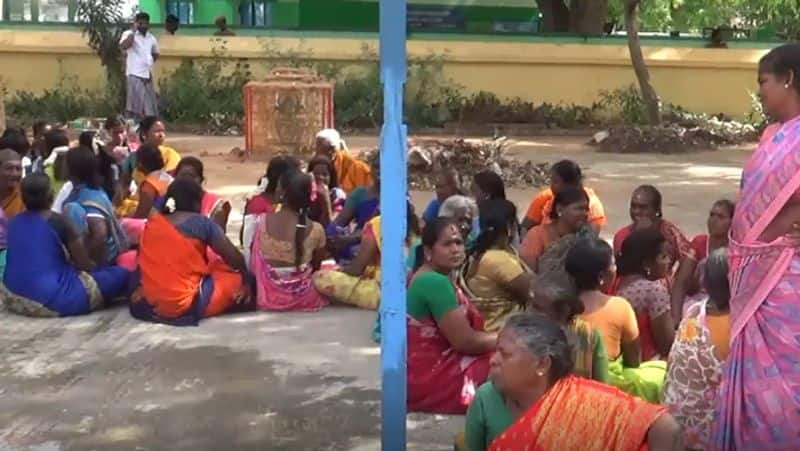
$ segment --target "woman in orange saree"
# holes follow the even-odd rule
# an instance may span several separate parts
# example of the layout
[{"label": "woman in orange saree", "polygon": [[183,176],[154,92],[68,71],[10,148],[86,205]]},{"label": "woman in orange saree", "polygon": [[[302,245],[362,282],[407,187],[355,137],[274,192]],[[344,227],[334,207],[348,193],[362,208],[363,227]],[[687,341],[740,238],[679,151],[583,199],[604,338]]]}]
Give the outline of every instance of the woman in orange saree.
[{"label": "woman in orange saree", "polygon": [[765,111],[783,125],[770,137],[765,139],[744,167],[739,198],[733,220],[729,244],[730,312],[730,351],[723,372],[711,443],[714,450],[753,449],[755,443],[761,450],[797,449],[800,442],[800,366],[798,362],[800,327],[797,306],[800,278],[800,160],[800,44],[790,44],[774,48],[760,60],[758,78],[761,98]]},{"label": "woman in orange saree", "polygon": [[331,160],[337,173],[339,185],[345,192],[348,196],[354,190],[359,187],[367,187],[373,184],[372,170],[369,164],[352,156],[337,130],[331,129],[324,129],[317,134],[316,139],[316,154],[325,156]]},{"label": "woman in orange saree", "polygon": [[539,313],[523,313],[510,318],[498,338],[497,351],[491,361],[490,379],[506,395],[506,402],[517,420],[491,443],[489,451],[525,450],[536,451],[603,451],[674,450],[683,449],[680,428],[664,407],[648,403],[607,385],[572,375],[572,352],[565,333],[557,324]]},{"label": "woman in orange saree", "polygon": [[[139,267],[141,275],[141,286],[134,295],[130,307],[131,314],[138,319],[175,325],[197,325],[200,319],[218,315],[234,309],[239,304],[249,304],[252,297],[252,278],[247,271],[244,257],[227,238],[219,226],[200,212],[202,188],[193,181],[184,179],[173,182],[168,191],[164,209],[150,218],[147,223],[139,246]],[[209,262],[207,255],[207,247],[211,247],[223,259]]]},{"label": "woman in orange saree", "polygon": [[[200,213],[212,219],[224,230],[226,230],[229,217],[231,210],[231,204],[222,197],[204,189]],[[203,187],[205,182],[204,171],[204,166],[201,160],[193,156],[189,156],[181,160],[176,169],[176,178],[183,178],[192,180]]]}]

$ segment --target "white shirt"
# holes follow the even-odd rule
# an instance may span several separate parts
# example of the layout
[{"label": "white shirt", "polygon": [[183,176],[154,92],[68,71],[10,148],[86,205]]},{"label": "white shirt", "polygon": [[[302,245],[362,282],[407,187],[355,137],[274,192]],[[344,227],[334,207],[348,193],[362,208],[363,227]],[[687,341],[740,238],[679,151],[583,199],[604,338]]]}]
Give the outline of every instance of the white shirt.
[{"label": "white shirt", "polygon": [[[131,75],[146,79],[150,79],[151,73],[151,69],[154,63],[153,54],[159,54],[159,50],[157,41],[154,35],[148,31],[144,36],[140,32],[136,31],[134,37],[133,45],[127,49],[126,72],[127,77]],[[122,35],[120,42],[121,43],[127,39],[134,30],[127,30]]]},{"label": "white shirt", "polygon": [[73,189],[73,185],[71,181],[66,181],[62,186],[60,190],[57,194],[53,203],[51,210],[57,213],[62,213],[64,203],[71,193]]}]

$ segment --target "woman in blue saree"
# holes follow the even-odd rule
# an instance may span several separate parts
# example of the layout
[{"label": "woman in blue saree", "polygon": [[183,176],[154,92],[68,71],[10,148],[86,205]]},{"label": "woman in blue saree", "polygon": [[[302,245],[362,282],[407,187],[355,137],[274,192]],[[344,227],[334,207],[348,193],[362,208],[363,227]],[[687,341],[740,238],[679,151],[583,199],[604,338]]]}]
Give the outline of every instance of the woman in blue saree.
[{"label": "woman in blue saree", "polygon": [[7,265],[0,291],[2,297],[8,310],[14,313],[30,316],[48,317],[82,315],[103,307],[108,302],[126,295],[128,291],[130,273],[121,267],[113,266],[97,269],[91,260],[80,236],[72,224],[61,215],[50,210],[54,196],[48,177],[43,174],[32,174],[22,181],[22,196],[27,211],[16,216],[8,224],[8,236]]},{"label": "woman in blue saree", "polygon": [[363,231],[367,223],[379,214],[380,178],[380,174],[378,158],[373,161],[371,168],[373,185],[358,187],[349,194],[342,210],[328,226],[326,230],[329,246],[337,262],[343,267],[354,258],[360,245]]},{"label": "woman in blue saree", "polygon": [[70,151],[67,155],[67,165],[73,188],[66,200],[63,207],[63,213],[76,228],[83,238],[90,257],[99,266],[107,266],[115,264],[118,257],[128,249],[128,241],[121,225],[114,214],[114,208],[107,194],[99,185],[98,162],[93,150],[87,147],[81,146]]}]

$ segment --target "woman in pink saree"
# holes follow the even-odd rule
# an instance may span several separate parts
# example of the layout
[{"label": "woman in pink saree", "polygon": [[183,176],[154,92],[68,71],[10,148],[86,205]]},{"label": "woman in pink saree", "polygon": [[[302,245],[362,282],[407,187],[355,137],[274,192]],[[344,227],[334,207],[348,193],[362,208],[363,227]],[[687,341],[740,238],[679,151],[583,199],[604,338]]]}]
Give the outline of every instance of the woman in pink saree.
[{"label": "woman in pink saree", "polygon": [[742,177],[742,186],[732,224],[729,248],[731,295],[730,307],[731,337],[730,355],[724,369],[711,447],[718,450],[741,450],[745,449],[784,450],[800,448],[800,318],[798,314],[798,294],[800,290],[800,45],[792,44],[775,48],[760,60],[758,79],[764,109],[782,125],[771,137],[765,139],[745,166]]}]

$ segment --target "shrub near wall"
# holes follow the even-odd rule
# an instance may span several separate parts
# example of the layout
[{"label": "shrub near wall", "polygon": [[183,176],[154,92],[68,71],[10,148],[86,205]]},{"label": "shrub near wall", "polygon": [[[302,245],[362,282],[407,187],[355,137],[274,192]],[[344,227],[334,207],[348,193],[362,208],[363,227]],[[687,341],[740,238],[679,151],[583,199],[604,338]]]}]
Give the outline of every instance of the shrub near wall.
[{"label": "shrub near wall", "polygon": [[116,114],[113,101],[105,90],[83,88],[78,85],[76,78],[62,74],[56,86],[38,93],[34,93],[27,91],[18,91],[5,97],[6,116],[18,124],[29,125],[38,120],[65,123],[80,117],[106,117],[112,114]]},{"label": "shrub near wall", "polygon": [[[405,121],[412,128],[439,127],[447,123],[472,124],[540,124],[548,128],[580,128],[616,125],[640,125],[645,123],[644,105],[637,89],[632,86],[598,94],[598,99],[592,106],[537,104],[519,99],[503,99],[490,92],[467,93],[443,73],[444,60],[442,56],[432,55],[409,60],[405,100]],[[246,59],[234,60],[226,57],[227,51],[225,38],[211,38],[212,58],[186,59],[173,71],[161,77],[159,84],[162,114],[170,123],[190,125],[194,129],[212,133],[225,133],[240,129],[243,119],[242,86],[253,77],[252,62]],[[368,46],[363,47],[359,64],[312,61],[307,53],[282,52],[266,46],[267,69],[280,66],[313,68],[323,77],[335,83],[335,111],[337,126],[350,129],[378,129],[382,123],[382,89],[376,51]],[[7,103],[8,116],[26,126],[39,119],[66,122],[81,117],[102,117],[120,112],[114,111],[108,93],[98,89],[93,90],[80,87],[74,77],[63,75],[56,87],[38,94],[21,91],[12,95]],[[666,123],[694,122],[707,125],[706,115],[689,115],[679,108],[666,105],[664,109]],[[764,117],[755,110],[750,116],[752,122],[762,121]]]}]

